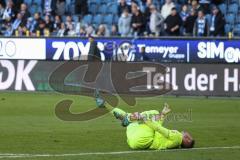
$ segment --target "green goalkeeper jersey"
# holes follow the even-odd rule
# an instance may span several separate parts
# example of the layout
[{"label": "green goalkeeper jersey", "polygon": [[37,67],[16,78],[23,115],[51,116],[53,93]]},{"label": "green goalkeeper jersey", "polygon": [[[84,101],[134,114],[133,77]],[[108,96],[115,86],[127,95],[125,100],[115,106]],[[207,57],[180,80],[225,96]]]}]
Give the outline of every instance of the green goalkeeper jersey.
[{"label": "green goalkeeper jersey", "polygon": [[155,132],[155,133],[152,145],[148,148],[153,149],[164,149],[179,148],[181,146],[182,140],[182,133],[178,132],[180,131],[174,130],[170,130],[169,135],[169,137],[165,137],[161,134],[157,132]]},{"label": "green goalkeeper jersey", "polygon": [[169,130],[169,133],[167,137],[164,136],[158,132],[154,131],[153,129],[146,125],[147,124],[136,122],[132,122],[127,128],[127,141],[130,148],[135,149],[165,149],[176,148],[180,147],[180,146],[182,142],[182,133],[178,132],[180,131],[173,130]]}]

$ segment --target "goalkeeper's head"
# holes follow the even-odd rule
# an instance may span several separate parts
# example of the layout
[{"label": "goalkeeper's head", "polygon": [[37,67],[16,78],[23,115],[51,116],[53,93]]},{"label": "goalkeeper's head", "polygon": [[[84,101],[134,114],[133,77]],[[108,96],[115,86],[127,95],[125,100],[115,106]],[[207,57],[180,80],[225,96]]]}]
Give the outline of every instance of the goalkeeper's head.
[{"label": "goalkeeper's head", "polygon": [[189,133],[185,131],[183,131],[183,137],[181,147],[184,148],[193,148],[195,143],[195,141]]}]

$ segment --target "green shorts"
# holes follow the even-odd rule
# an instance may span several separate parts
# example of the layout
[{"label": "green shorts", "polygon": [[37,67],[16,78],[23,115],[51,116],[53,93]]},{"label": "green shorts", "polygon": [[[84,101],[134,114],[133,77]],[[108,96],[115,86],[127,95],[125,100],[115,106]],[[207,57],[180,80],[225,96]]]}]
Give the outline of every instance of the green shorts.
[{"label": "green shorts", "polygon": [[145,124],[140,124],[137,122],[135,122],[128,125],[126,133],[127,133],[127,142],[130,147],[130,148],[135,149],[146,149],[150,147],[152,145],[154,138],[155,133],[154,130],[149,127]]}]

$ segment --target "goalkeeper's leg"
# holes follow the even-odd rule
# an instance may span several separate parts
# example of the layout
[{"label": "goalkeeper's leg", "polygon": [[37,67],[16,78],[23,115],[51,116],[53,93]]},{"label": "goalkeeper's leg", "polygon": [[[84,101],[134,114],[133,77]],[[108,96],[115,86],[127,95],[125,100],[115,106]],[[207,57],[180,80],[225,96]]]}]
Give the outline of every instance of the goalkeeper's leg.
[{"label": "goalkeeper's leg", "polygon": [[111,106],[105,103],[105,100],[102,98],[101,97],[99,92],[96,88],[95,93],[95,98],[97,107],[102,108],[106,108],[115,118],[120,120],[122,122],[122,126],[126,127],[127,126],[128,126],[130,122],[129,117],[130,113],[128,113],[123,110],[119,108],[114,108]]},{"label": "goalkeeper's leg", "polygon": [[133,113],[128,113],[123,110],[119,108],[114,108],[109,105],[106,104],[104,100],[104,99],[101,98],[98,90],[95,91],[96,105],[100,108],[105,108],[111,112],[115,117],[116,118],[122,121],[122,125],[125,126],[129,125],[129,123],[136,121],[142,121],[151,120],[159,122],[162,125],[166,116],[171,110],[168,104],[166,102],[162,111],[160,112],[156,110],[146,111],[141,113],[137,112]]}]

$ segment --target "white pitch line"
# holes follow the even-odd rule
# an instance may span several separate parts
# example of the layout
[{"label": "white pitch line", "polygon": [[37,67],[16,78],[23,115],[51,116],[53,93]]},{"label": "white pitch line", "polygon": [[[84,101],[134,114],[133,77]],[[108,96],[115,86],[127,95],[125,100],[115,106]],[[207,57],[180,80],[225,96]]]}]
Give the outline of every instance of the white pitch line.
[{"label": "white pitch line", "polygon": [[240,146],[231,146],[229,147],[206,147],[187,149],[177,149],[159,150],[139,150],[125,151],[107,152],[90,152],[82,153],[64,154],[23,154],[5,153],[0,153],[0,159],[11,158],[26,158],[43,157],[63,157],[76,156],[80,156],[97,155],[114,155],[127,154],[140,153],[157,152],[164,152],[189,151],[193,151],[210,150],[227,149],[240,149]]}]

